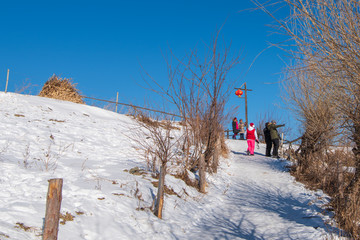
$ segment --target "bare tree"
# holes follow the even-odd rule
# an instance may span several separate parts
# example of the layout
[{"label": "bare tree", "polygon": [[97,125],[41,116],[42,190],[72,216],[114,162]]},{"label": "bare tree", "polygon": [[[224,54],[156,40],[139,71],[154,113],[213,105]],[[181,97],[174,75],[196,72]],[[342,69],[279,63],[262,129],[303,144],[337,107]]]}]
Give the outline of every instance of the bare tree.
[{"label": "bare tree", "polygon": [[177,128],[173,126],[173,121],[170,119],[166,119],[161,121],[158,119],[154,119],[142,112],[138,112],[137,116],[135,117],[137,124],[134,128],[136,128],[137,132],[136,136],[129,137],[137,144],[133,147],[140,148],[144,153],[146,158],[152,158],[153,167],[151,168],[155,171],[158,171],[159,175],[158,194],[155,202],[154,213],[157,217],[162,218],[162,213],[164,202],[164,197],[165,177],[168,171],[167,169],[170,162],[176,162],[176,160],[179,156],[178,152],[179,144],[183,136],[179,133],[176,137],[174,132],[179,132]]},{"label": "bare tree", "polygon": [[[205,53],[201,54],[196,50],[192,50],[188,55],[183,58],[178,58],[170,51],[171,57],[167,59],[169,84],[166,88],[161,86],[158,82],[154,81],[150,84],[150,88],[162,95],[166,100],[175,105],[182,119],[185,132],[187,132],[184,144],[184,149],[187,153],[186,160],[188,167],[193,168],[197,166],[199,161],[200,156],[203,152],[208,172],[217,172],[217,163],[214,159],[214,155],[217,144],[223,135],[224,113],[225,105],[235,82],[229,82],[228,74],[240,61],[237,54],[233,57],[230,56],[230,47],[226,46],[220,48],[218,42],[220,30],[213,39],[213,42],[209,45],[205,45]],[[189,152],[190,146],[192,150]]]}]

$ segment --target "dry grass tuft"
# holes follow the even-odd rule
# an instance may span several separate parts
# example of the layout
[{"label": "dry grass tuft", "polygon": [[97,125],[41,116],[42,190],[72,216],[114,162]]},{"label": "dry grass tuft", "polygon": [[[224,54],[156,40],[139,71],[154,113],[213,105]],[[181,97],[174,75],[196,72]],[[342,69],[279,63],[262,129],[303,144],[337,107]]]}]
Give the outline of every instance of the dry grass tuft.
[{"label": "dry grass tuft", "polygon": [[84,212],[82,211],[76,211],[74,212],[78,215],[84,215]]},{"label": "dry grass tuft", "polygon": [[73,221],[75,217],[75,215],[74,217],[71,213],[67,212],[65,213],[67,214],[64,214],[60,213],[60,220],[61,218],[60,224],[65,225],[66,222],[69,221]]},{"label": "dry grass tuft", "polygon": [[27,226],[23,223],[17,222],[15,228],[23,229],[25,231],[30,231],[31,229],[32,228]]},{"label": "dry grass tuft", "polygon": [[137,115],[133,117],[135,118],[140,122],[149,126],[154,127],[162,127],[163,129],[170,130],[182,130],[178,127],[173,125],[176,125],[172,122],[167,120],[160,120],[162,121],[155,120],[148,116],[144,114],[137,114]]},{"label": "dry grass tuft", "polygon": [[1,237],[8,238],[10,238],[10,236],[6,234],[2,233],[0,233],[0,240],[1,238]]},{"label": "dry grass tuft", "polygon": [[221,148],[220,153],[221,151],[221,156],[225,158],[229,158],[230,151],[228,147],[225,142],[225,138],[223,137],[220,138],[221,143],[221,147],[219,148]]},{"label": "dry grass tuft", "polygon": [[33,227],[26,226],[24,223],[17,222],[15,228],[21,229],[27,232],[34,232],[36,229]]},{"label": "dry grass tuft", "polygon": [[[172,188],[165,185],[164,186],[164,192],[169,195],[175,195],[180,198],[181,198],[181,196],[175,192]],[[158,188],[159,184],[159,182],[157,181],[153,181],[151,182],[154,187],[157,188]]]},{"label": "dry grass tuft", "polygon": [[133,167],[135,168],[131,168],[130,170],[127,171],[131,174],[136,175],[145,175],[147,174],[146,171],[143,170],[138,167]]},{"label": "dry grass tuft", "polygon": [[196,188],[199,188],[199,181],[195,180],[195,179],[193,180],[190,178],[187,171],[182,172],[184,173],[180,173],[176,175],[174,175],[174,177],[182,180],[189,186]]},{"label": "dry grass tuft", "polygon": [[44,85],[40,93],[39,92],[39,96],[68,101],[72,101],[70,102],[85,104],[85,103],[79,93],[78,89],[76,89],[76,84],[73,84],[70,79],[63,78],[65,79],[60,78],[55,75],[53,75]]}]

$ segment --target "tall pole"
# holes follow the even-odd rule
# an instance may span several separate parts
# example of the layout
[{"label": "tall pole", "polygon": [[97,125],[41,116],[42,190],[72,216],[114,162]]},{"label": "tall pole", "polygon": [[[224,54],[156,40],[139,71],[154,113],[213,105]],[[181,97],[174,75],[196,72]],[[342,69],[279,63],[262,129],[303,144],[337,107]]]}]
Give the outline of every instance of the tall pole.
[{"label": "tall pole", "polygon": [[248,122],[248,115],[247,100],[247,86],[245,81],[244,85],[245,93],[245,111],[246,123],[246,127],[247,127],[249,123]]},{"label": "tall pole", "polygon": [[[247,99],[247,93],[248,91],[252,91],[252,90],[247,88],[247,86],[246,82],[239,88],[235,88],[235,89],[244,91],[245,95],[245,119],[246,127],[247,127],[249,123],[248,122],[248,114]],[[244,87],[244,88],[241,87],[245,86]]]}]

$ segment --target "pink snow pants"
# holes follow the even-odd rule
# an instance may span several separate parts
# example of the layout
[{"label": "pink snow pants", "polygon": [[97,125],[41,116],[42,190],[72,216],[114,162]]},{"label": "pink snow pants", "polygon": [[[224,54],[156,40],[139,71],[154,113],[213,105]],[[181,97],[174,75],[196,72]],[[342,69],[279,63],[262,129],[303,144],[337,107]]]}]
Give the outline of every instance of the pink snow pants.
[{"label": "pink snow pants", "polygon": [[251,139],[248,139],[247,142],[248,146],[248,150],[252,156],[254,154],[255,144],[255,140]]}]

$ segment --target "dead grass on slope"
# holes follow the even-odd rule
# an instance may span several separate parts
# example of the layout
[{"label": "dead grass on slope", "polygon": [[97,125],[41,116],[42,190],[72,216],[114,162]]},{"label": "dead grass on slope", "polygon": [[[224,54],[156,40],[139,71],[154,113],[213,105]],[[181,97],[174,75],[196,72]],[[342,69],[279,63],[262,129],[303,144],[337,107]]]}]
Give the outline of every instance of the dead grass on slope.
[{"label": "dead grass on slope", "polygon": [[39,96],[68,101],[72,102],[77,103],[85,104],[80,94],[78,89],[76,88],[76,84],[72,83],[71,79],[61,78],[57,77],[59,76],[53,75],[44,85],[40,93],[39,92]]}]

